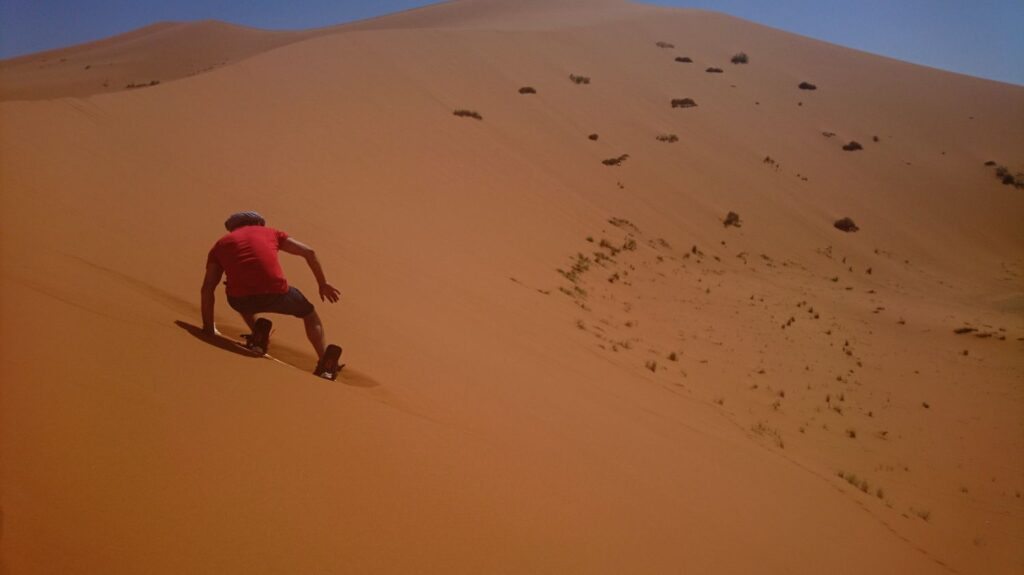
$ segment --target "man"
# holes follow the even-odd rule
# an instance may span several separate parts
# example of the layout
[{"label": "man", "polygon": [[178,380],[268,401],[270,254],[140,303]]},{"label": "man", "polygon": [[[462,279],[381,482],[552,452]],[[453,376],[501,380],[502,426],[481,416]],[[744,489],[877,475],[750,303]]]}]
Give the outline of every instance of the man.
[{"label": "man", "polygon": [[266,227],[264,218],[255,212],[241,212],[231,215],[224,223],[229,233],[218,240],[209,252],[201,294],[203,332],[212,335],[218,334],[214,322],[215,290],[223,275],[227,274],[226,291],[229,305],[240,314],[251,330],[255,331],[256,323],[255,313],[277,313],[296,316],[303,319],[307,336],[317,352],[319,373],[325,350],[324,332],[321,321],[313,306],[298,289],[289,286],[278,259],[278,250],[305,258],[318,283],[321,300],[336,303],[340,297],[340,292],[326,281],[322,268],[312,248],[290,237],[284,232]]}]

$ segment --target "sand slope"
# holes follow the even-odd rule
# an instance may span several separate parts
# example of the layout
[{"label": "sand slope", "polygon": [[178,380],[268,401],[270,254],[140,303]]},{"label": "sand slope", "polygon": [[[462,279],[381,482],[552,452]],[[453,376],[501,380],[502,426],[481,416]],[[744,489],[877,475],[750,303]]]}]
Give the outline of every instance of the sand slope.
[{"label": "sand slope", "polygon": [[[3,569],[8,573],[413,572],[1015,573],[1024,567],[1023,281],[1024,191],[999,183],[987,159],[1024,170],[1024,89],[900,63],[780,32],[718,14],[612,2],[489,2],[453,2],[336,29],[277,47],[265,44],[202,75],[161,74],[185,44],[165,43],[167,59],[151,63],[127,41],[109,48],[160,85],[85,97],[71,85],[6,82],[0,110],[0,337]],[[344,345],[349,369],[335,385],[308,376],[313,360],[297,321],[277,317],[272,353],[287,364],[248,358],[194,336],[204,259],[227,213],[257,208],[271,223],[315,247],[344,300],[318,306],[330,338]],[[284,260],[291,282],[312,295],[316,286],[301,261]],[[221,330],[235,337],[241,328],[219,292]],[[831,223],[852,216],[861,231],[841,233]],[[740,213],[742,228],[722,226],[729,210]],[[728,62],[741,49],[751,57],[745,66]],[[477,111],[483,120],[452,115],[459,109]],[[670,107],[684,97],[697,107]],[[628,154],[618,167],[601,163]]]}]

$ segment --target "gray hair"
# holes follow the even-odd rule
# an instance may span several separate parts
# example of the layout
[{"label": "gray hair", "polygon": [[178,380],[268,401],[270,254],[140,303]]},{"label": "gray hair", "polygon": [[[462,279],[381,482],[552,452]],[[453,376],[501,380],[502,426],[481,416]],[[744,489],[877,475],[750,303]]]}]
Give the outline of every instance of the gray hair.
[{"label": "gray hair", "polygon": [[261,226],[265,226],[265,219],[258,213],[251,210],[246,212],[240,212],[232,214],[224,223],[226,229],[230,232],[238,228],[252,225]]}]

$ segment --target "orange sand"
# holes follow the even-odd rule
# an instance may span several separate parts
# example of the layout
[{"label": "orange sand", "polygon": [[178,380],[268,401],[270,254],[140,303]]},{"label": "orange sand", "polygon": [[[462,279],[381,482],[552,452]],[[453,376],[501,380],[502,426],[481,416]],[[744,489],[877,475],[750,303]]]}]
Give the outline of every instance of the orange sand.
[{"label": "orange sand", "polygon": [[[1024,191],[1000,184],[986,159],[1024,171],[1024,88],[919,67],[803,38],[719,14],[608,1],[462,0],[341,27],[275,34],[217,23],[159,24],[109,40],[0,63],[0,492],[2,573],[1020,573],[1024,566],[1024,225]],[[349,367],[335,384],[311,377],[313,358],[298,321],[278,316],[271,353],[287,364],[251,359],[193,336],[205,256],[228,212],[252,208],[317,251],[343,302],[317,307]],[[293,284],[314,295],[314,279],[299,259],[283,260]],[[242,327],[218,292],[220,330],[236,337]],[[831,223],[853,217],[861,231],[841,233]],[[728,210],[740,214],[742,228],[722,226]],[[694,98],[697,108],[671,108],[673,98]],[[483,120],[453,116],[456,109],[477,110]],[[601,161],[624,154],[629,158],[614,168]],[[728,62],[741,49],[750,64]]]}]

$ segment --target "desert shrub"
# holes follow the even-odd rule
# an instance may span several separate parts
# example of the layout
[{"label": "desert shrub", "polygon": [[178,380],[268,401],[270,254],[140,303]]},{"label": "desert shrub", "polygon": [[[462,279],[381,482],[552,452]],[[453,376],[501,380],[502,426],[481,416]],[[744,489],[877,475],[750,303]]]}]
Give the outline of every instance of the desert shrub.
[{"label": "desert shrub", "polygon": [[688,108],[697,106],[696,102],[690,98],[684,98],[680,99],[672,99],[671,104],[672,108]]},{"label": "desert shrub", "polygon": [[842,146],[842,149],[846,151],[855,151],[864,149],[862,145],[855,141],[850,141],[850,142]]},{"label": "desert shrub", "polygon": [[662,142],[671,143],[677,142],[679,139],[677,135],[673,134],[661,134],[655,137],[657,140]]},{"label": "desert shrub", "polygon": [[723,221],[724,226],[727,227],[733,226],[736,227],[741,227],[740,218],[738,214],[730,210]]},{"label": "desert shrub", "polygon": [[842,231],[847,232],[855,232],[859,230],[859,228],[852,219],[848,217],[844,217],[834,222],[834,227]]},{"label": "desert shrub", "polygon": [[609,166],[617,166],[624,162],[629,157],[628,154],[623,154],[617,157],[602,160],[602,164]]},{"label": "desert shrub", "polygon": [[984,163],[985,166],[994,166],[998,163],[992,160],[989,160]]},{"label": "desert shrub", "polygon": [[649,360],[645,362],[645,367],[651,371],[654,372],[658,371],[657,370],[657,362],[653,360]]},{"label": "desert shrub", "polygon": [[591,80],[589,77],[574,74],[570,74],[570,79],[573,83],[581,85],[589,84]]},{"label": "desert shrub", "polygon": [[659,41],[654,44],[658,47],[665,49],[670,49],[675,47],[674,45],[668,42],[660,41]]},{"label": "desert shrub", "polygon": [[798,87],[803,90],[816,90],[817,86],[808,82],[803,82],[799,83]]},{"label": "desert shrub", "polygon": [[464,109],[454,110],[453,115],[461,117],[468,117],[473,118],[478,120],[482,120],[482,116],[478,112]]},{"label": "desert shrub", "polygon": [[574,284],[579,280],[580,276],[588,270],[592,262],[591,260],[581,253],[579,253],[573,261],[573,264],[569,271],[558,269],[557,271],[567,279]]},{"label": "desert shrub", "polygon": [[872,138],[873,142],[879,142],[880,140],[879,136],[875,135]]},{"label": "desert shrub", "polygon": [[1005,185],[1011,185],[1017,188],[1024,188],[1024,174],[1018,173],[1015,175],[1011,173],[1009,169],[1005,166],[1000,165],[996,169],[995,173],[998,179]]},{"label": "desert shrub", "polygon": [[692,63],[693,61],[690,57],[686,57],[684,56],[682,57],[676,57],[675,60],[677,62],[688,63]]},{"label": "desert shrub", "polygon": [[831,138],[835,136],[836,134],[833,132],[828,131],[824,131],[823,133],[822,131],[822,135],[827,138]]},{"label": "desert shrub", "polygon": [[736,54],[730,59],[733,64],[748,64],[748,57],[745,53],[741,52]]},{"label": "desert shrub", "polygon": [[608,220],[608,223],[614,226],[625,230],[639,233],[639,228],[629,220],[623,218],[613,217]]},{"label": "desert shrub", "polygon": [[720,68],[714,67],[710,67],[705,70],[708,73],[723,73],[723,70]]},{"label": "desert shrub", "polygon": [[528,86],[524,87],[519,88],[519,93],[522,94],[537,94],[536,90],[532,87]]},{"label": "desert shrub", "polygon": [[146,84],[145,82],[141,83],[130,83],[125,86],[126,89],[133,89],[154,86],[159,84],[161,82],[158,80],[152,80]]},{"label": "desert shrub", "polygon": [[597,133],[593,133],[589,135],[588,134],[588,139],[593,140],[591,141],[596,141],[599,139],[599,135]]}]

